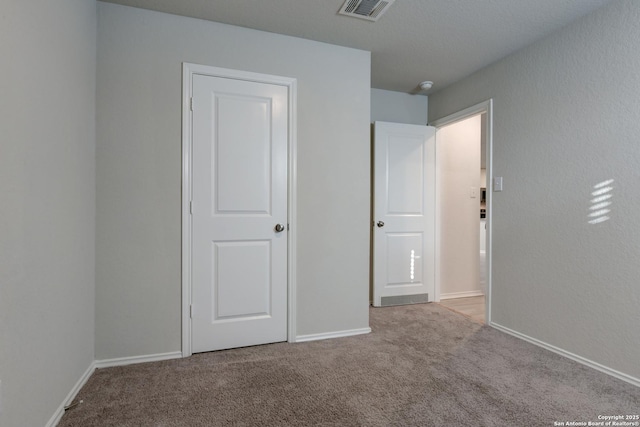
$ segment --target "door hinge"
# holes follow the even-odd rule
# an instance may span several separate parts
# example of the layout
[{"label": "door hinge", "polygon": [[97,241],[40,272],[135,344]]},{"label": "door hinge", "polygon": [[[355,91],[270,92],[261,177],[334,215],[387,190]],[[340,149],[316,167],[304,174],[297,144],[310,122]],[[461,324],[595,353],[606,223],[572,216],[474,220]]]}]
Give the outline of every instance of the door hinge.
[{"label": "door hinge", "polygon": [[194,111],[193,106],[193,97],[191,97],[190,100],[190,110],[193,111]]},{"label": "door hinge", "polygon": [[191,200],[189,203],[189,212],[192,216],[193,212],[193,203]]},{"label": "door hinge", "polygon": [[189,316],[192,320],[193,316],[193,305],[190,305],[189,308]]}]

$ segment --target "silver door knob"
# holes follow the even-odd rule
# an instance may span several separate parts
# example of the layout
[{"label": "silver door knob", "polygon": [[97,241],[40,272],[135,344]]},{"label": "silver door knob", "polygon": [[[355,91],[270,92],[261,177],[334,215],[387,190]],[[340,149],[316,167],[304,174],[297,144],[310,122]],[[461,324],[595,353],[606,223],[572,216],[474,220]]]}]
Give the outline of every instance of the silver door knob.
[{"label": "silver door knob", "polygon": [[275,229],[276,232],[282,232],[285,228],[286,227],[282,224],[276,224]]},{"label": "silver door knob", "polygon": [[376,225],[380,228],[384,227],[384,222],[382,221],[378,221]]}]

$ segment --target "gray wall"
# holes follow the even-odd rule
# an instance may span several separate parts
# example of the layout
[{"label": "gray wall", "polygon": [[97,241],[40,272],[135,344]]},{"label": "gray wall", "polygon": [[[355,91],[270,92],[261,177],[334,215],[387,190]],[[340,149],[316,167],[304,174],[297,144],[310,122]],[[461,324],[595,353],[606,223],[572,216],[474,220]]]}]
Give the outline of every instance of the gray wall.
[{"label": "gray wall", "polygon": [[[494,98],[494,176],[504,176],[504,192],[493,194],[493,322],[640,379],[640,285],[640,197],[640,142],[640,80],[640,1],[616,1],[559,32],[509,57],[430,97],[430,119],[436,119],[490,98]],[[615,178],[610,220],[593,226],[587,222],[593,185]]]},{"label": "gray wall", "polygon": [[27,1],[3,0],[0,4],[0,138],[0,307],[0,379],[2,386],[0,423],[3,427],[44,426],[94,359],[95,137],[96,6],[93,0]]},{"label": "gray wall", "polygon": [[423,95],[412,95],[404,93],[378,89],[371,89],[371,122],[381,121],[421,125],[426,125],[427,121],[428,105],[428,97]]},{"label": "gray wall", "polygon": [[101,359],[180,351],[181,253],[181,62],[187,62],[298,78],[298,239],[297,336],[368,327],[369,185],[370,53],[361,51],[205,21],[98,2],[97,147],[97,177],[96,358]]}]

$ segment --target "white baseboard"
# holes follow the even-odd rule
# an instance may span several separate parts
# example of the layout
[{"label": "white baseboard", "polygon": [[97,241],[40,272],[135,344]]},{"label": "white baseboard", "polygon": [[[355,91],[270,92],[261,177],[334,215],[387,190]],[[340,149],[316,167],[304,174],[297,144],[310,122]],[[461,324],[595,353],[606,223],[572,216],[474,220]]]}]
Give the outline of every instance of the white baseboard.
[{"label": "white baseboard", "polygon": [[533,344],[587,366],[604,373],[629,383],[638,387],[640,387],[640,379],[636,378],[603,365],[547,343],[500,325],[494,322],[490,322],[490,326],[500,331],[516,337]]},{"label": "white baseboard", "polygon": [[367,328],[356,329],[324,333],[304,335],[297,335],[294,342],[299,343],[320,340],[353,336],[358,335],[371,333],[371,328],[367,327]]},{"label": "white baseboard", "polygon": [[485,294],[480,290],[476,290],[474,291],[470,291],[441,294],[440,295],[440,300],[452,299],[457,298],[462,298],[469,297],[482,296]]},{"label": "white baseboard", "polygon": [[95,361],[95,367],[99,369],[102,368],[131,365],[132,364],[151,362],[173,359],[182,358],[182,351],[175,351],[177,352],[172,352],[157,354],[146,355],[109,359],[99,360]]},{"label": "white baseboard", "polygon": [[65,412],[64,408],[72,403],[78,393],[92,375],[96,368],[94,360],[73,387],[64,400],[50,419],[45,426],[48,427],[56,427]]}]

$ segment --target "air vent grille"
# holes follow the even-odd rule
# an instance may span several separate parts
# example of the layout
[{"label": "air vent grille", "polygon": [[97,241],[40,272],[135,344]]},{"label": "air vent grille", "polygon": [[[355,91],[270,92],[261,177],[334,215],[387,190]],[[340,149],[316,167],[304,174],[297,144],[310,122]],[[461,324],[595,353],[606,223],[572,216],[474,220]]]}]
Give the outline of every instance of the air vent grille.
[{"label": "air vent grille", "polygon": [[346,0],[339,12],[339,14],[364,19],[371,21],[376,21],[386,12],[390,5],[396,1],[394,0]]},{"label": "air vent grille", "polygon": [[405,305],[412,304],[425,303],[429,302],[428,294],[426,293],[424,294],[419,294],[399,296],[393,296],[381,297],[381,306],[384,307],[388,306]]}]

